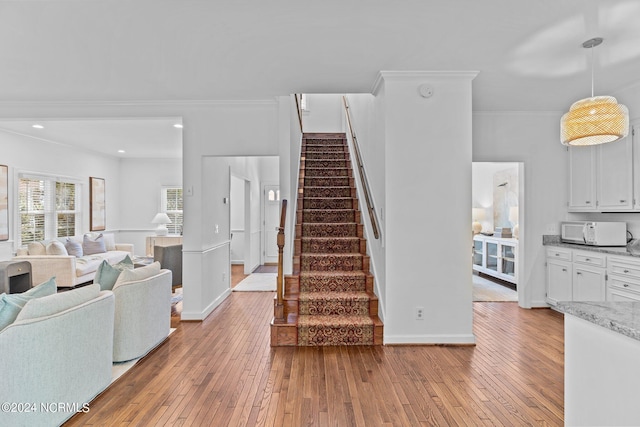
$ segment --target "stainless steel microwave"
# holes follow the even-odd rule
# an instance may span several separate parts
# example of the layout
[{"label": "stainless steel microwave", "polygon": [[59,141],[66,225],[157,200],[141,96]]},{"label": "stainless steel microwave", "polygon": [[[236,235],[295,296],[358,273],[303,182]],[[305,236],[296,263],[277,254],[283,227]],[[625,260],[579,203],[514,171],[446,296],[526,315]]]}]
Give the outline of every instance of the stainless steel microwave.
[{"label": "stainless steel microwave", "polygon": [[627,230],[625,222],[609,222],[587,221],[574,221],[570,222],[561,222],[561,242],[589,245],[592,246],[626,246],[627,242]]}]

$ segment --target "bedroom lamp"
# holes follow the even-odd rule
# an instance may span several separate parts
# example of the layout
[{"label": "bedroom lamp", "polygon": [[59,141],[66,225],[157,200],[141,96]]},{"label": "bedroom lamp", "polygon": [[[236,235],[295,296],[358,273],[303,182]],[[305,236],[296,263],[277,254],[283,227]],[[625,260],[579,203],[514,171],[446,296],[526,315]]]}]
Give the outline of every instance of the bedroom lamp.
[{"label": "bedroom lamp", "polygon": [[567,113],[561,117],[561,143],[568,146],[588,146],[612,142],[627,136],[629,129],[629,116],[627,107],[617,103],[616,97],[608,96],[594,96],[594,71],[593,48],[601,44],[603,39],[598,37],[586,41],[582,44],[583,48],[591,49],[591,97],[574,102]]},{"label": "bedroom lamp", "polygon": [[485,209],[481,208],[472,208],[472,220],[473,218],[472,227],[473,235],[478,234],[482,231],[482,225],[479,221],[483,220],[485,215]]},{"label": "bedroom lamp", "polygon": [[157,236],[165,236],[168,234],[168,230],[165,224],[169,224],[172,222],[166,213],[157,213],[151,222],[154,224],[159,224],[155,231]]},{"label": "bedroom lamp", "polygon": [[517,206],[513,206],[509,208],[509,220],[512,224],[512,231],[513,237],[517,239],[519,234],[519,226],[518,222],[519,210]]}]

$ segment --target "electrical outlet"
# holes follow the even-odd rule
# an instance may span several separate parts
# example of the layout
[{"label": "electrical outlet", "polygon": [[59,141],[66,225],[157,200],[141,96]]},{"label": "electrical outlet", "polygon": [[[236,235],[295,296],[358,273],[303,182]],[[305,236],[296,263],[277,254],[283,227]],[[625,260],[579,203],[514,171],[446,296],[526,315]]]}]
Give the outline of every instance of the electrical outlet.
[{"label": "electrical outlet", "polygon": [[557,223],[549,223],[548,225],[547,223],[545,230],[545,234],[552,235],[558,235],[559,233],[559,227]]},{"label": "electrical outlet", "polygon": [[222,281],[224,282],[226,279],[226,272],[222,272]]},{"label": "electrical outlet", "polygon": [[215,225],[214,233],[218,234],[219,232],[219,226],[220,225],[216,224]]},{"label": "electrical outlet", "polygon": [[422,307],[416,307],[415,312],[416,320],[424,320],[424,308]]}]

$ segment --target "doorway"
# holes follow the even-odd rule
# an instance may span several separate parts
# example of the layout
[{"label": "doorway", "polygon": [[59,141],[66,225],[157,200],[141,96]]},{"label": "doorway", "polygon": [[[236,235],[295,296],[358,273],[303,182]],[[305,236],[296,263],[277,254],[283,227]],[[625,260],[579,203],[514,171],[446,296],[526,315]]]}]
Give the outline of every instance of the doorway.
[{"label": "doorway", "polygon": [[472,253],[473,283],[473,302],[517,302],[521,296],[519,282],[521,267],[522,238],[524,202],[523,164],[518,162],[472,162],[472,215],[473,249]]}]

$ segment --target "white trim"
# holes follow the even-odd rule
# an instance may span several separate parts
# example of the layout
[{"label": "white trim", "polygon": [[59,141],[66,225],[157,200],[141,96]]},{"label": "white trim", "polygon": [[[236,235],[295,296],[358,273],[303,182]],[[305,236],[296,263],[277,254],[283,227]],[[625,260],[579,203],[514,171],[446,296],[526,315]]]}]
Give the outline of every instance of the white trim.
[{"label": "white trim", "polygon": [[213,106],[220,105],[273,105],[277,103],[276,99],[271,100],[267,99],[259,99],[255,100],[141,100],[119,101],[0,101],[0,107],[25,106],[29,107],[34,106],[152,106],[156,105],[161,106],[196,106],[209,105]]},{"label": "white trim", "polygon": [[388,80],[413,79],[418,78],[466,78],[472,80],[479,74],[479,71],[470,70],[468,71],[459,71],[453,70],[451,71],[379,71],[379,72],[372,86],[371,91],[372,94],[376,94],[378,91],[383,81]]},{"label": "white trim", "polygon": [[183,250],[183,254],[203,254],[217,250],[226,246],[230,246],[230,240],[226,240],[214,246],[205,249],[197,250]]},{"label": "white trim", "polygon": [[208,315],[212,313],[215,308],[216,308],[231,294],[232,290],[228,288],[213,301],[201,312],[187,312],[183,311],[181,315],[181,320],[191,321],[196,320],[204,320]]},{"label": "white trim", "polygon": [[476,345],[475,335],[471,334],[441,335],[391,335],[385,334],[384,339],[384,345],[397,344],[472,344]]}]

